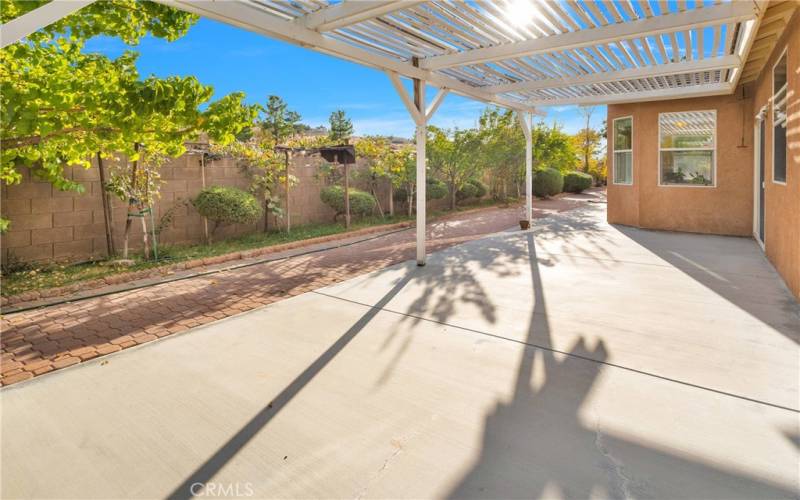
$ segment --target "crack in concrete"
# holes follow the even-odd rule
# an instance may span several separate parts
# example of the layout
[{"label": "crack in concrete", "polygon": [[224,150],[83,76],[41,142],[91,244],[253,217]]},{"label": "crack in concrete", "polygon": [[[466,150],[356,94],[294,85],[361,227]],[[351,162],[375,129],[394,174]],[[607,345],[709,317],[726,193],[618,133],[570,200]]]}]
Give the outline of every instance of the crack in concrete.
[{"label": "crack in concrete", "polygon": [[407,442],[419,435],[421,431],[419,429],[410,431],[405,437],[396,438],[391,440],[390,444],[395,448],[383,462],[381,466],[366,482],[354,497],[356,500],[360,500],[366,494],[368,489],[388,470],[390,463],[403,452]]},{"label": "crack in concrete", "polygon": [[595,439],[594,444],[603,457],[608,466],[606,469],[609,473],[612,485],[622,495],[616,495],[617,491],[611,492],[614,497],[629,499],[637,498],[631,492],[629,487],[631,483],[631,479],[625,475],[623,462],[612,455],[604,444],[601,427],[598,420],[595,426]]}]

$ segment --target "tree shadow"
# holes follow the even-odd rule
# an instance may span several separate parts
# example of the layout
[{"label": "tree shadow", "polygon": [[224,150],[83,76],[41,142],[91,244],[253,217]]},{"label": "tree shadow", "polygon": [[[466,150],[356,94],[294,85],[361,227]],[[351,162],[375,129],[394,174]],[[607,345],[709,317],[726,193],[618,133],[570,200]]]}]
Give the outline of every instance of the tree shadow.
[{"label": "tree shadow", "polygon": [[724,236],[704,235],[644,230],[625,226],[611,225],[616,230],[726,300],[796,343],[800,344],[800,305],[786,288],[780,285],[780,278],[752,239]]},{"label": "tree shadow", "polygon": [[672,498],[792,498],[794,493],[781,487],[719,469],[710,465],[675,455],[610,434],[599,427],[591,428],[581,421],[580,410],[599,376],[608,367],[603,362],[610,357],[602,341],[591,347],[580,337],[567,354],[540,347],[549,346],[551,334],[533,237],[530,233],[527,239],[535,302],[511,400],[500,402],[486,417],[480,451],[475,461],[447,495],[452,498],[501,498],[505,499],[546,497],[583,498],[606,496],[617,498],[655,497],[651,482],[666,483]]}]

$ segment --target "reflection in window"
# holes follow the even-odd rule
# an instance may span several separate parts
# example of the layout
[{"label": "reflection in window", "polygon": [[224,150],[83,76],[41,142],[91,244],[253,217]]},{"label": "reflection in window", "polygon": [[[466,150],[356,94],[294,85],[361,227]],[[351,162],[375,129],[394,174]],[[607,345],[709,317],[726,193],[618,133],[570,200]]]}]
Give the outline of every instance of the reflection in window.
[{"label": "reflection in window", "polygon": [[785,50],[781,57],[778,61],[773,69],[773,95],[772,99],[773,107],[773,112],[772,116],[773,122],[773,181],[780,182],[786,182],[787,148],[787,107],[788,93],[787,70],[787,54]]},{"label": "reflection in window", "polygon": [[618,118],[613,121],[613,139],[614,143],[613,172],[613,180],[614,184],[632,184],[632,117]]},{"label": "reflection in window", "polygon": [[716,113],[712,111],[694,111],[690,112],[664,113],[659,115],[659,139],[660,185],[712,186],[716,183],[714,177],[716,121]]}]

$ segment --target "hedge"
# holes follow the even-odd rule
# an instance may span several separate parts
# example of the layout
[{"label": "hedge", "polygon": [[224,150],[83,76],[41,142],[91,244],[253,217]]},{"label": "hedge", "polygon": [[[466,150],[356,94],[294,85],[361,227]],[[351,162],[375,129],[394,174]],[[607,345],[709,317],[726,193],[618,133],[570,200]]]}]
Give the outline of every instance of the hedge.
[{"label": "hedge", "polygon": [[560,171],[552,168],[544,168],[535,170],[533,180],[533,192],[535,196],[542,198],[546,198],[553,196],[562,192],[564,185],[564,178]]},{"label": "hedge", "polygon": [[[364,216],[372,214],[376,204],[375,198],[369,193],[353,188],[349,188],[349,194],[350,212],[351,216]],[[344,198],[344,188],[341,186],[330,186],[322,189],[320,195],[322,202],[334,209],[337,216],[345,213]]]},{"label": "hedge", "polygon": [[564,184],[563,189],[565,192],[580,193],[584,190],[590,188],[593,182],[593,179],[591,175],[586,173],[575,171],[565,173],[564,178]]}]

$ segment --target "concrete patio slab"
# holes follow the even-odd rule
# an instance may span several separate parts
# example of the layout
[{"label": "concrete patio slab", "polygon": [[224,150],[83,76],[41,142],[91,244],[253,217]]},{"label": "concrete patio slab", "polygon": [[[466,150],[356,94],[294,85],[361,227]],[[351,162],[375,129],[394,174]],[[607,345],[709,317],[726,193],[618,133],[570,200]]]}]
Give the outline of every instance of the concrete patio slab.
[{"label": "concrete patio slab", "polygon": [[798,309],[775,275],[747,240],[633,231],[603,224],[601,207],[553,216],[530,233],[506,232],[434,254],[425,269],[407,263],[313,292],[0,391],[2,402],[2,497],[88,498],[189,496],[413,498],[431,497],[528,498],[535,497],[792,498],[798,495],[800,421],[798,417]]}]

